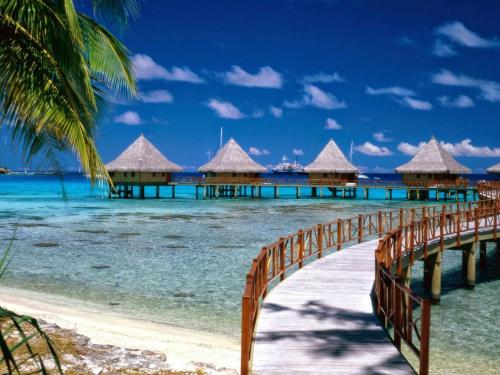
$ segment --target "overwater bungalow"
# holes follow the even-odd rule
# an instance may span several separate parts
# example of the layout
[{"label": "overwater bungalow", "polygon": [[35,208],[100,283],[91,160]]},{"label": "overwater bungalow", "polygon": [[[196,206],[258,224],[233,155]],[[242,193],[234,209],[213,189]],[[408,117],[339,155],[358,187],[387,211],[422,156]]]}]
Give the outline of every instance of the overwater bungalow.
[{"label": "overwater bungalow", "polygon": [[208,163],[200,167],[198,170],[205,175],[206,182],[211,183],[225,183],[230,184],[251,183],[260,179],[260,174],[266,172],[267,169],[253,160],[232,137],[217,153]]},{"label": "overwater bungalow", "polygon": [[395,171],[402,175],[402,179],[405,184],[411,186],[464,186],[467,182],[461,175],[470,173],[470,169],[458,163],[448,151],[433,137],[426,145],[419,150],[416,154],[409,162],[398,167]]},{"label": "overwater bungalow", "polygon": [[170,161],[152,144],[141,134],[127,149],[114,160],[105,166],[113,182],[115,193],[126,198],[133,197],[133,186],[139,186],[139,197],[144,199],[144,188],[147,186],[156,186],[156,197],[159,198],[159,187],[163,185],[169,185],[172,181],[172,174],[183,170],[180,166]]},{"label": "overwater bungalow", "polygon": [[360,170],[350,163],[334,141],[331,138],[329,141],[313,162],[305,167],[304,171],[308,174],[311,185],[325,185],[336,186],[357,183],[358,178],[357,176],[360,172]]},{"label": "overwater bungalow", "polygon": [[498,163],[494,165],[486,169],[489,174],[495,174],[500,180],[500,163]]}]

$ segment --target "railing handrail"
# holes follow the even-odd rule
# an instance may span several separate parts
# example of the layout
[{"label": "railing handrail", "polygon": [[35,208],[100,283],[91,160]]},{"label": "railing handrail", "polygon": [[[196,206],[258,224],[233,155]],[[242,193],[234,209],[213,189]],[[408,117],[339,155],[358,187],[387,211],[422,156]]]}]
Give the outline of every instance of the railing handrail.
[{"label": "railing handrail", "polygon": [[[376,285],[385,274],[388,282],[394,283],[396,294],[401,293],[419,304],[422,310],[422,327],[419,333],[424,341],[419,351],[425,356],[429,345],[425,341],[428,336],[430,325],[430,302],[414,294],[407,288],[402,288],[391,271],[393,261],[398,262],[397,257],[392,257],[389,265],[386,257],[384,262],[379,261],[383,258],[380,251],[390,249],[386,246],[382,250],[380,244],[401,235],[403,228],[421,227],[432,217],[441,219],[445,215],[450,218],[457,214],[468,215],[473,211],[477,215],[489,208],[494,201],[494,209],[498,211],[500,183],[487,183],[477,187],[479,193],[485,195],[492,194],[493,199],[466,203],[461,202],[436,206],[423,206],[414,208],[385,211],[332,221],[301,230],[264,247],[254,259],[246,278],[242,301],[241,370],[242,375],[248,374],[253,334],[261,300],[266,296],[271,283],[278,279],[282,282],[286,277],[286,271],[294,267],[302,268],[304,261],[314,256],[321,257],[325,251],[333,249],[340,250],[346,243],[361,242],[368,236],[377,236],[381,238],[376,259]],[[429,240],[428,235],[422,235],[417,238],[413,237],[413,241]],[[426,374],[426,358],[421,364],[421,373]],[[399,339],[408,337],[398,332]],[[380,295],[377,295],[379,306],[381,302]],[[413,351],[419,350],[409,345]],[[441,229],[444,224],[440,221]],[[476,228],[478,224],[476,215]],[[427,227],[423,233],[427,233]]]}]

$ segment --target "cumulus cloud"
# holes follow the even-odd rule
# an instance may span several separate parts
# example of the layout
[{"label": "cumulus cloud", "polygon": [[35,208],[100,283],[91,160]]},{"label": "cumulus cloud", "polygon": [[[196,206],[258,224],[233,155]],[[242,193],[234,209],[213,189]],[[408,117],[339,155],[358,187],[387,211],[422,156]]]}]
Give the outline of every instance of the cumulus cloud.
[{"label": "cumulus cloud", "polygon": [[142,102],[147,103],[172,103],[174,98],[173,97],[173,96],[169,91],[165,90],[152,90],[154,91],[145,92],[140,95],[139,98]]},{"label": "cumulus cloud", "polygon": [[323,72],[321,72],[311,75],[307,75],[302,78],[302,81],[306,83],[322,83],[343,82],[344,78],[340,76],[336,71],[332,74],[328,74]]},{"label": "cumulus cloud", "polygon": [[283,115],[283,110],[281,108],[274,106],[270,106],[269,109],[269,113],[273,116],[277,118],[281,118]]},{"label": "cumulus cloud", "polygon": [[433,107],[431,103],[427,101],[417,99],[409,97],[404,97],[401,101],[404,105],[415,110],[423,111],[427,111],[432,109]]},{"label": "cumulus cloud", "polygon": [[459,109],[475,107],[475,105],[474,101],[469,97],[465,95],[459,95],[459,96],[455,98],[451,98],[447,96],[442,96],[438,98],[439,101],[443,107],[456,108],[461,108]]},{"label": "cumulus cloud", "polygon": [[339,101],[333,94],[325,92],[316,86],[309,84],[304,87],[305,94],[303,98],[304,102],[309,105],[324,109],[341,109],[347,107],[345,101]]},{"label": "cumulus cloud", "polygon": [[466,26],[461,22],[457,21],[453,21],[442,25],[436,29],[436,34],[444,36],[455,43],[466,47],[475,48],[500,48],[500,41],[496,38],[491,38],[489,39],[482,37],[478,34],[466,28]]},{"label": "cumulus cloud", "polygon": [[399,151],[407,155],[413,156],[427,143],[423,142],[419,143],[420,144],[416,146],[410,144],[406,142],[400,142],[397,147],[398,151]]},{"label": "cumulus cloud", "polygon": [[324,129],[329,130],[338,130],[342,129],[342,126],[334,119],[329,117],[329,118],[326,119]]},{"label": "cumulus cloud", "polygon": [[239,108],[227,101],[221,101],[213,98],[208,101],[207,106],[213,110],[218,117],[228,119],[241,119],[246,116],[241,112]]},{"label": "cumulus cloud", "polygon": [[465,87],[474,88],[480,90],[480,97],[485,100],[491,102],[500,102],[500,83],[493,81],[473,78],[462,74],[455,74],[452,72],[444,69],[439,72],[432,75],[431,79],[433,83],[450,86]]},{"label": "cumulus cloud", "polygon": [[388,156],[394,154],[386,147],[381,147],[373,144],[369,142],[366,142],[363,144],[355,147],[355,150],[364,154],[374,156]]},{"label": "cumulus cloud", "polygon": [[220,74],[223,78],[223,81],[227,84],[247,87],[268,88],[274,88],[278,89],[282,87],[283,83],[283,79],[281,74],[268,66],[261,67],[257,73],[252,74],[244,70],[239,66],[233,65],[230,71]]},{"label": "cumulus cloud", "polygon": [[266,156],[271,154],[269,150],[265,149],[261,149],[254,147],[250,147],[248,150],[248,152],[252,155],[257,156],[261,156],[265,155]]},{"label": "cumulus cloud", "polygon": [[384,133],[385,132],[375,132],[373,135],[373,137],[376,141],[381,142],[391,142],[392,140],[391,138],[386,136]]},{"label": "cumulus cloud", "polygon": [[143,122],[142,121],[138,113],[133,111],[128,111],[114,117],[114,121],[115,123],[119,123],[127,125],[139,125]]},{"label": "cumulus cloud", "polygon": [[[471,139],[465,139],[457,143],[449,143],[441,141],[441,145],[449,152],[454,156],[483,157],[500,157],[500,148],[496,147],[495,148],[491,148],[487,146],[477,146],[473,145]],[[401,142],[396,149],[408,155],[414,155],[427,143],[421,142],[417,145],[413,145],[405,142]]]},{"label": "cumulus cloud", "polygon": [[322,90],[318,87],[309,83],[304,86],[304,91],[305,93],[301,99],[290,101],[285,99],[283,106],[287,108],[301,108],[307,106],[311,106],[323,109],[342,109],[348,107],[344,101],[340,101],[336,96],[330,93],[326,92]]},{"label": "cumulus cloud", "polygon": [[189,67],[179,67],[175,66],[169,70],[158,64],[148,55],[141,54],[137,54],[132,57],[133,70],[137,80],[155,80],[178,81],[200,84],[206,81],[200,77],[195,73],[191,71]]},{"label": "cumulus cloud", "polygon": [[457,53],[450,44],[448,44],[439,39],[437,39],[433,45],[432,54],[439,57],[446,57],[455,56]]},{"label": "cumulus cloud", "polygon": [[294,148],[292,151],[293,155],[296,156],[302,156],[304,155],[304,151],[302,149],[298,148]]},{"label": "cumulus cloud", "polygon": [[369,86],[367,86],[365,92],[369,95],[385,95],[404,96],[402,97],[411,96],[415,96],[415,92],[412,90],[402,87],[398,86],[384,87],[376,89],[372,88]]}]

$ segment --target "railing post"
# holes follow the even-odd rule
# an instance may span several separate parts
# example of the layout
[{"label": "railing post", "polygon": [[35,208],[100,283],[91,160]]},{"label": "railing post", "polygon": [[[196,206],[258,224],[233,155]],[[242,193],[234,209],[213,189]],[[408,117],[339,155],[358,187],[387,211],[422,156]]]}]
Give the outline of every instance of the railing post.
[{"label": "railing post", "polygon": [[378,211],[377,216],[377,223],[378,237],[381,238],[382,236],[384,226],[383,223],[383,216],[382,211]]},{"label": "railing post", "polygon": [[323,226],[322,224],[318,224],[317,229],[317,244],[318,258],[320,258],[322,257],[323,245]]},{"label": "railing post", "polygon": [[397,283],[394,279],[393,283],[394,291],[394,300],[395,298],[394,305],[394,343],[399,352],[401,350],[401,335],[402,321],[401,316],[402,318],[401,309],[401,291]]},{"label": "railing post", "polygon": [[446,206],[443,206],[443,209],[441,213],[440,222],[440,251],[442,252],[444,249],[444,229],[446,218]]},{"label": "railing post", "polygon": [[263,281],[264,285],[263,289],[263,293],[262,294],[264,299],[266,297],[268,289],[268,267],[269,253],[267,248],[265,247],[263,247],[261,251],[265,253],[263,271]]},{"label": "railing post", "polygon": [[363,240],[363,215],[358,215],[358,243],[361,243]]},{"label": "railing post", "polygon": [[421,327],[420,331],[421,335],[420,342],[420,358],[419,375],[428,375],[429,371],[429,352],[430,330],[430,302],[427,300],[423,300],[421,307]]},{"label": "railing post", "polygon": [[303,264],[304,252],[304,234],[303,230],[299,230],[298,234],[299,238],[299,248],[298,252],[299,262],[299,269],[302,268]]},{"label": "railing post", "polygon": [[474,237],[475,241],[478,241],[479,220],[479,210],[480,209],[476,208],[474,210],[474,222],[475,226],[474,231]]},{"label": "railing post", "polygon": [[343,220],[339,219],[337,221],[337,250],[341,250],[342,246],[342,221]]},{"label": "railing post", "polygon": [[404,225],[404,209],[402,208],[400,208],[399,213],[399,228],[402,228]]},{"label": "railing post", "polygon": [[285,271],[286,265],[285,267],[286,259],[286,251],[285,242],[284,238],[280,238],[279,246],[280,266],[280,281],[283,281],[285,278]]},{"label": "railing post", "polygon": [[251,340],[251,328],[250,305],[250,296],[243,296],[242,301],[242,323],[241,346],[241,375],[248,375],[249,371],[250,354]]}]

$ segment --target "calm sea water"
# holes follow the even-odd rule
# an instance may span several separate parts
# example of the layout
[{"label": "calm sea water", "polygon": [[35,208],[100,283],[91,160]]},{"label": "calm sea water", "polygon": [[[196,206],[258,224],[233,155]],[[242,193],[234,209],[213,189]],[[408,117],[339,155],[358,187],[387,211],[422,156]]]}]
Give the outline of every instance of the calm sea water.
[{"label": "calm sea water", "polygon": [[[61,180],[54,176],[9,176],[0,176],[0,247],[14,237],[11,266],[1,284],[78,300],[107,311],[181,327],[213,332],[238,338],[240,326],[240,301],[245,275],[252,259],[262,246],[285,234],[316,223],[378,210],[415,206],[395,195],[395,201],[385,201],[382,189],[371,195],[372,200],[312,199],[294,200],[295,190],[282,190],[280,200],[271,199],[272,189],[263,192],[268,199],[243,199],[195,200],[193,188],[177,187],[177,199],[109,200],[100,188],[91,189],[86,179],[76,175],[67,175]],[[460,373],[475,373],[474,366],[479,365],[483,374],[491,369],[500,370],[500,304],[498,300],[500,284],[493,268],[480,273],[481,282],[473,292],[456,287],[460,259],[456,253],[448,252],[443,265],[448,271],[443,282],[445,290],[441,305],[432,309],[433,354],[432,363],[434,371],[448,373],[459,370],[449,360],[450,356],[460,358]]]}]

